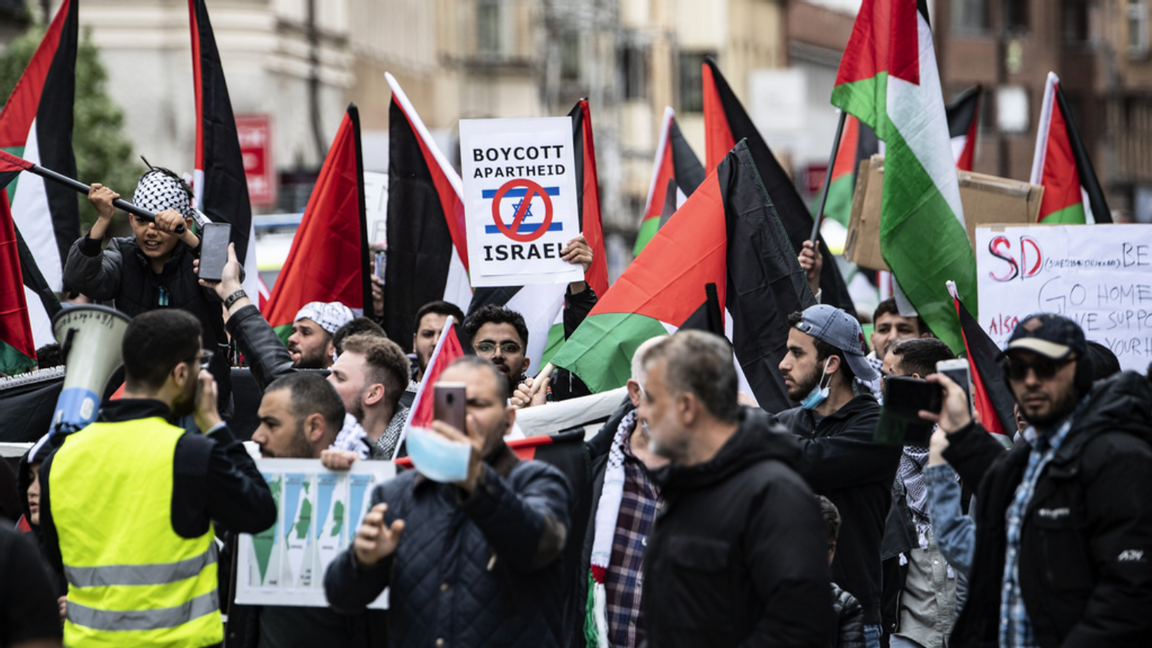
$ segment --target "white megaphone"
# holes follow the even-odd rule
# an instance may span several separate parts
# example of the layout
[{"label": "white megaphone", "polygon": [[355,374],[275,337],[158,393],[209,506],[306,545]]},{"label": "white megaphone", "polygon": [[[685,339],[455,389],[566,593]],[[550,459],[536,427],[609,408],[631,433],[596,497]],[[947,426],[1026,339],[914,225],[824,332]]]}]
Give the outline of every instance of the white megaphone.
[{"label": "white megaphone", "polygon": [[66,434],[78,431],[94,421],[97,415],[103,390],[114,371],[122,364],[122,340],[130,319],[118,310],[100,305],[85,305],[68,308],[57,313],[52,322],[54,335],[61,346],[66,368],[64,383],[56,405],[51,432],[55,434]]}]

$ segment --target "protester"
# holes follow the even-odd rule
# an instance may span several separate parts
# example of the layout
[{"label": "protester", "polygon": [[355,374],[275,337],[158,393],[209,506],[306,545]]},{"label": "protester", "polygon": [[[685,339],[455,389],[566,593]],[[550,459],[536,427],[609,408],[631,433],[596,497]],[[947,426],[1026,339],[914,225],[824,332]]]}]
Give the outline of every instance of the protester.
[{"label": "protester", "polygon": [[[833,608],[837,621],[837,638],[831,648],[864,648],[863,609],[858,600],[833,582],[831,585],[833,597]],[[824,496],[816,495],[827,530],[828,556],[829,567],[834,560],[841,522],[840,514],[833,503]]]},{"label": "protester", "polygon": [[450,440],[470,445],[467,477],[461,482],[436,483],[413,469],[373,489],[371,504],[352,546],[330,563],[323,580],[330,606],[345,613],[361,610],[389,586],[391,645],[400,648],[412,646],[561,646],[564,642],[561,636],[563,590],[561,556],[568,528],[569,486],[557,469],[539,462],[519,460],[502,439],[516,417],[508,403],[507,377],[486,360],[469,356],[454,361],[441,376],[441,382],[463,382],[466,386],[468,428],[465,433],[437,420],[432,430]]},{"label": "protester", "polygon": [[921,416],[936,421],[949,436],[943,456],[969,484],[978,477],[976,540],[969,597],[952,634],[952,646],[1142,646],[1152,634],[1152,576],[1145,556],[1152,538],[1152,503],[1146,495],[1152,488],[1152,396],[1143,377],[1127,371],[1092,385],[1087,346],[1082,329],[1066,317],[1038,313],[1018,323],[1007,343],[1005,376],[1022,413],[1038,434],[1033,444],[1018,444],[1006,453],[970,415],[964,390],[941,374],[928,378],[946,389],[944,406],[939,416],[922,411]]},{"label": "protester", "polygon": [[364,317],[355,317],[340,327],[333,335],[332,339],[335,355],[338,357],[343,351],[343,340],[349,336],[359,334],[365,333],[380,337],[387,337],[386,333],[380,325],[368,318]]},{"label": "protester", "polygon": [[439,340],[448,317],[451,316],[457,326],[463,326],[465,320],[464,315],[458,306],[442,300],[438,300],[422,305],[416,314],[413,338],[413,349],[415,357],[411,368],[413,381],[420,383],[423,379],[424,373]]},{"label": "protester", "polygon": [[[193,266],[200,253],[200,239],[192,230],[192,192],[184,181],[167,169],[153,167],[140,178],[133,197],[133,204],[158,214],[154,223],[133,215],[128,217],[135,238],[113,237],[105,250],[100,246],[115,214],[113,202],[120,195],[98,183],[91,186],[88,197],[99,215],[88,234],[75,242],[69,251],[64,267],[63,282],[66,290],[81,292],[97,301],[112,301],[115,308],[131,317],[153,309],[178,308],[190,312],[201,323],[203,348],[213,354],[210,366],[219,394],[220,409],[227,419],[231,414],[231,377],[227,351],[228,342],[217,297],[212,291],[199,288]],[[186,230],[178,235],[173,232],[181,224]]]},{"label": "protester", "polygon": [[[276,523],[277,509],[268,486],[241,443],[235,440],[217,412],[215,382],[207,371],[208,353],[200,348],[201,332],[197,319],[182,310],[164,309],[137,315],[127,327],[121,344],[126,386],[121,399],[102,403],[97,422],[66,438],[62,446],[45,460],[40,470],[40,518],[48,558],[69,580],[65,640],[68,645],[206,646],[222,642],[223,630],[217,594],[215,523],[235,532],[258,533]],[[170,417],[191,414],[202,435],[185,431],[168,423]],[[148,596],[142,598],[134,586],[141,581],[149,584]],[[99,475],[99,488],[93,488],[93,475]]]},{"label": "protester", "polygon": [[870,338],[873,353],[869,356],[881,363],[887,354],[889,345],[896,340],[932,336],[931,332],[922,318],[918,315],[905,317],[901,315],[895,298],[889,298],[879,303],[873,314],[873,331]]},{"label": "protester", "polygon": [[[644,578],[642,564],[645,546],[660,503],[659,490],[649,473],[666,465],[668,460],[649,451],[650,438],[637,412],[645,384],[644,357],[647,351],[667,336],[659,336],[643,342],[633,354],[630,378],[627,383],[629,410],[600,433],[611,435],[609,450],[593,458],[590,519],[581,554],[581,578],[577,578],[576,617],[580,620],[573,632],[571,647],[592,646],[635,648],[643,643],[645,635],[641,601]],[[585,641],[590,635],[597,638],[595,642]]]},{"label": "protester", "polygon": [[493,363],[504,377],[511,395],[525,379],[525,373],[531,361],[526,355],[529,331],[522,315],[514,311],[501,306],[487,305],[472,313],[464,323],[464,331],[476,355]]},{"label": "protester", "polygon": [[654,475],[665,504],[648,539],[643,566],[643,613],[648,645],[717,647],[743,645],[828,646],[834,630],[828,577],[826,532],[812,492],[793,468],[800,455],[795,441],[759,410],[741,408],[737,402],[737,377],[728,341],[711,333],[683,330],[649,349],[642,360],[646,375],[638,416],[648,425],[651,451],[672,461]]},{"label": "protester", "polygon": [[295,316],[291,334],[287,340],[288,350],[297,369],[328,369],[334,364],[336,352],[333,336],[338,329],[352,320],[354,316],[350,309],[340,302],[310,302],[301,308]]},{"label": "protester", "polygon": [[35,547],[17,532],[6,525],[0,525],[0,646],[11,648],[60,648],[62,635],[55,597],[47,575],[42,569]]},{"label": "protester", "polygon": [[[308,459],[317,459],[332,443],[344,420],[344,405],[334,388],[321,376],[314,373],[290,373],[278,379],[265,390],[260,406],[260,427],[252,434],[264,457]],[[258,633],[258,641],[248,638],[248,644],[264,648],[309,648],[317,646],[339,646],[349,648],[373,646],[372,638],[385,636],[384,613],[363,611],[353,615],[339,614],[329,608],[288,606],[262,606],[254,610],[255,622],[249,621],[247,625]]]},{"label": "protester", "polygon": [[18,467],[17,483],[24,519],[30,528],[30,536],[34,539],[40,554],[40,562],[44,567],[60,611],[60,618],[62,623],[66,609],[67,581],[62,572],[54,568],[48,558],[40,525],[40,502],[41,488],[39,471],[44,461],[54,449],[49,440],[50,435],[46,434],[21,457]]},{"label": "protester", "polygon": [[879,375],[865,359],[864,339],[859,323],[841,309],[819,304],[789,316],[788,352],[779,365],[790,398],[802,406],[779,413],[779,420],[799,441],[802,451],[796,467],[816,492],[829,498],[839,510],[843,523],[836,559],[832,566],[832,578],[861,602],[865,615],[865,635],[869,648],[878,648],[880,637],[881,562],[879,550],[892,497],[891,493],[901,449],[872,442],[880,407],[854,378],[874,381]]},{"label": "protester", "polygon": [[[896,626],[891,632],[890,645],[894,648],[942,648],[954,622],[956,605],[956,575],[938,547],[929,513],[925,469],[929,460],[929,447],[906,444],[903,448],[893,490],[896,498],[889,521],[902,527],[895,533],[886,533],[885,540],[893,537],[907,538],[897,550],[900,555],[897,582],[884,584],[884,592],[892,591],[897,601]],[[913,339],[896,340],[889,344],[882,371],[887,376],[905,376],[921,379],[936,372],[936,363],[956,358],[948,345],[938,339]],[[891,550],[884,546],[881,556],[887,556]]]},{"label": "protester", "polygon": [[[399,403],[410,381],[407,358],[397,344],[386,338],[359,333],[344,340],[344,351],[332,367],[329,380],[341,397],[348,412],[353,415],[365,432],[364,442],[369,446],[368,459],[393,459],[409,411]],[[347,451],[333,450],[332,453],[343,453],[344,459],[352,460]],[[341,467],[327,463],[331,467]]]}]

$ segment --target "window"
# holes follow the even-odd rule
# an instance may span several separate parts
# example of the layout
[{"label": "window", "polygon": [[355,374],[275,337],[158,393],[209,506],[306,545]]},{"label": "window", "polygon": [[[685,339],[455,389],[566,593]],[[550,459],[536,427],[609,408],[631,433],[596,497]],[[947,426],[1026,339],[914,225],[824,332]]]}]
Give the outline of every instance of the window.
[{"label": "window", "polygon": [[1148,0],[1129,0],[1127,21],[1128,31],[1128,48],[1130,56],[1139,57],[1147,56],[1149,49]]},{"label": "window", "polygon": [[649,61],[650,55],[648,48],[636,45],[624,45],[621,50],[620,61],[620,72],[622,76],[625,100],[646,100],[648,96]]},{"label": "window", "polygon": [[581,77],[582,63],[580,34],[574,30],[567,30],[561,33],[560,44],[560,55],[561,59],[560,74],[562,81],[579,81]]},{"label": "window", "polygon": [[501,0],[478,0],[477,7],[477,49],[479,54],[496,55],[502,54],[503,45],[502,40],[502,24],[503,16]]},{"label": "window", "polygon": [[1062,8],[1062,37],[1065,42],[1074,43],[1083,43],[1089,40],[1089,11],[1088,0],[1064,0]]},{"label": "window", "polygon": [[953,0],[950,6],[951,10],[951,23],[953,31],[964,33],[983,33],[988,31],[988,0]]},{"label": "window", "polygon": [[1003,0],[1003,10],[1005,30],[1010,33],[1028,32],[1029,28],[1029,0]]},{"label": "window", "polygon": [[687,113],[703,113],[703,82],[701,70],[705,57],[713,54],[709,52],[680,52],[679,63],[679,81],[680,111]]}]

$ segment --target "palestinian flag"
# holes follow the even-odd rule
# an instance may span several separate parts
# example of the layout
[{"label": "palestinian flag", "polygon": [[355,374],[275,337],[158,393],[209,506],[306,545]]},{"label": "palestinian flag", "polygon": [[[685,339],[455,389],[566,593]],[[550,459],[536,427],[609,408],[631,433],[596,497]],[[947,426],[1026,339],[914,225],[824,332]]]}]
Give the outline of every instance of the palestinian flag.
[{"label": "palestinian flag", "polygon": [[465,355],[456,330],[456,324],[451,316],[447,317],[441,335],[431,356],[422,381],[413,400],[405,426],[397,443],[393,460],[399,454],[403,441],[407,437],[409,429],[413,426],[427,428],[431,427],[434,414],[434,386],[445,369],[455,360]]},{"label": "palestinian flag", "polygon": [[326,156],[288,255],[268,301],[264,316],[286,343],[295,315],[305,304],[315,301],[329,302],[338,301],[353,309],[368,310],[371,306],[370,276],[365,270],[369,265],[369,250],[363,181],[360,127],[356,105],[350,105]]},{"label": "palestinian flag", "polygon": [[390,110],[389,163],[387,238],[389,246],[384,293],[384,327],[390,338],[411,352],[416,312],[427,302],[443,300],[456,305],[466,313],[472,301],[472,290],[469,283],[466,231],[460,176],[441,152],[396,80],[389,72],[385,76],[393,93]]},{"label": "palestinian flag", "polygon": [[675,119],[674,109],[666,107],[656,151],[654,170],[643,218],[634,248],[634,255],[638,255],[656,232],[686,200],[703,180],[705,175],[703,167],[682,134]]},{"label": "palestinian flag", "polygon": [[963,350],[963,341],[945,281],[954,280],[968,292],[961,293],[966,303],[975,304],[976,264],[964,223],[955,163],[951,151],[947,122],[925,2],[914,0],[864,0],[842,59],[831,102],[871,127],[886,144],[880,235],[881,252],[899,288],[935,334],[955,351]]},{"label": "palestinian flag", "polygon": [[[468,315],[488,304],[501,305],[523,315],[529,334],[526,355],[531,361],[529,374],[538,373],[564,343],[564,304],[568,284],[552,285],[536,284],[532,285],[477,289]],[[581,231],[593,253],[593,261],[585,275],[585,281],[598,297],[604,295],[608,288],[605,253],[591,120],[587,99],[580,99],[568,115],[572,120],[576,182],[578,197],[577,201]]]},{"label": "palestinian flag", "polygon": [[960,322],[973,388],[973,403],[982,423],[987,430],[997,434],[1012,436],[1016,430],[1014,410],[1015,400],[1001,376],[999,361],[1002,351],[965,307],[958,296],[954,282],[948,282],[947,287],[953,298],[956,312]]},{"label": "palestinian flag", "polygon": [[[831,177],[824,215],[847,228],[849,224],[858,168],[861,161],[869,158],[878,151],[878,144],[875,136],[868,127],[863,125],[853,116],[847,114],[840,144],[831,173]],[[813,205],[814,210],[819,206]]]},{"label": "palestinian flag", "polygon": [[1031,179],[1031,183],[1044,186],[1038,222],[1051,224],[1083,224],[1087,222],[1112,222],[1111,215],[1090,159],[1080,138],[1057,76],[1051,71],[1048,75],[1040,116]]},{"label": "palestinian flag", "polygon": [[235,244],[237,256],[246,273],[244,289],[248,295],[259,295],[259,275],[256,260],[254,231],[246,176],[233,112],[218,50],[204,0],[189,0],[196,120],[195,160],[193,182],[196,205],[212,222],[231,224],[231,242]]},{"label": "palestinian flag", "polygon": [[[22,278],[19,253],[13,219],[8,207],[6,190],[0,189],[0,245],[0,292],[0,374],[15,374],[36,367],[35,345],[29,320],[28,310]],[[16,173],[3,173],[2,179],[10,182]]]},{"label": "palestinian flag", "polygon": [[950,104],[946,106],[946,112],[953,153],[957,169],[972,172],[978,133],[982,86],[977,85],[963,92]]},{"label": "palestinian flag", "polygon": [[[810,238],[814,224],[812,215],[789,178],[720,72],[714,60],[708,57],[702,67],[706,148],[706,169],[711,173],[740,139],[745,139],[769,198],[788,236],[795,254],[799,253],[804,241]],[[823,258],[820,286],[822,293],[822,303],[832,305],[854,314],[856,311],[835,259],[820,235],[817,242]]]},{"label": "palestinian flag", "polygon": [[[64,0],[47,30],[43,39],[0,112],[0,150],[72,177],[77,175],[72,146],[73,113],[78,26],[78,7],[74,0]],[[76,195],[73,190],[29,173],[6,180],[14,224],[15,239],[19,248],[19,264],[23,271],[24,292],[36,347],[54,342],[50,319],[61,308],[54,291],[62,291],[63,265],[70,246],[81,236]]]},{"label": "palestinian flag", "polygon": [[708,311],[705,286],[711,282],[717,286],[718,302],[725,306],[737,363],[759,404],[768,411],[780,411],[791,406],[777,368],[786,351],[787,315],[812,305],[814,300],[793,249],[761,181],[747,144],[742,141],[722,160],[614,284],[551,362],[574,372],[596,393],[624,386],[629,377],[632,354],[644,340],[686,327],[707,329]]}]

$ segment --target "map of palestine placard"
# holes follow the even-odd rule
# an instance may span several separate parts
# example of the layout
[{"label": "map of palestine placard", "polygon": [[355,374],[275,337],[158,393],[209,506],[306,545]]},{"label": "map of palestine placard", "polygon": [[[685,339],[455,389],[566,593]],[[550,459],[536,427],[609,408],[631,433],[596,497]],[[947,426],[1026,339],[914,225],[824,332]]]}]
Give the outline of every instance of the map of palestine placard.
[{"label": "map of palestine placard", "polygon": [[[268,483],[277,507],[277,521],[272,527],[256,535],[240,534],[236,573],[236,602],[241,604],[328,607],[323,588],[323,576],[328,564],[351,543],[363,517],[369,509],[372,488],[396,475],[394,463],[383,461],[356,461],[350,471],[332,471],[323,467],[319,460],[293,459],[258,459],[257,466]],[[368,607],[379,609],[387,608],[386,592]]]}]

